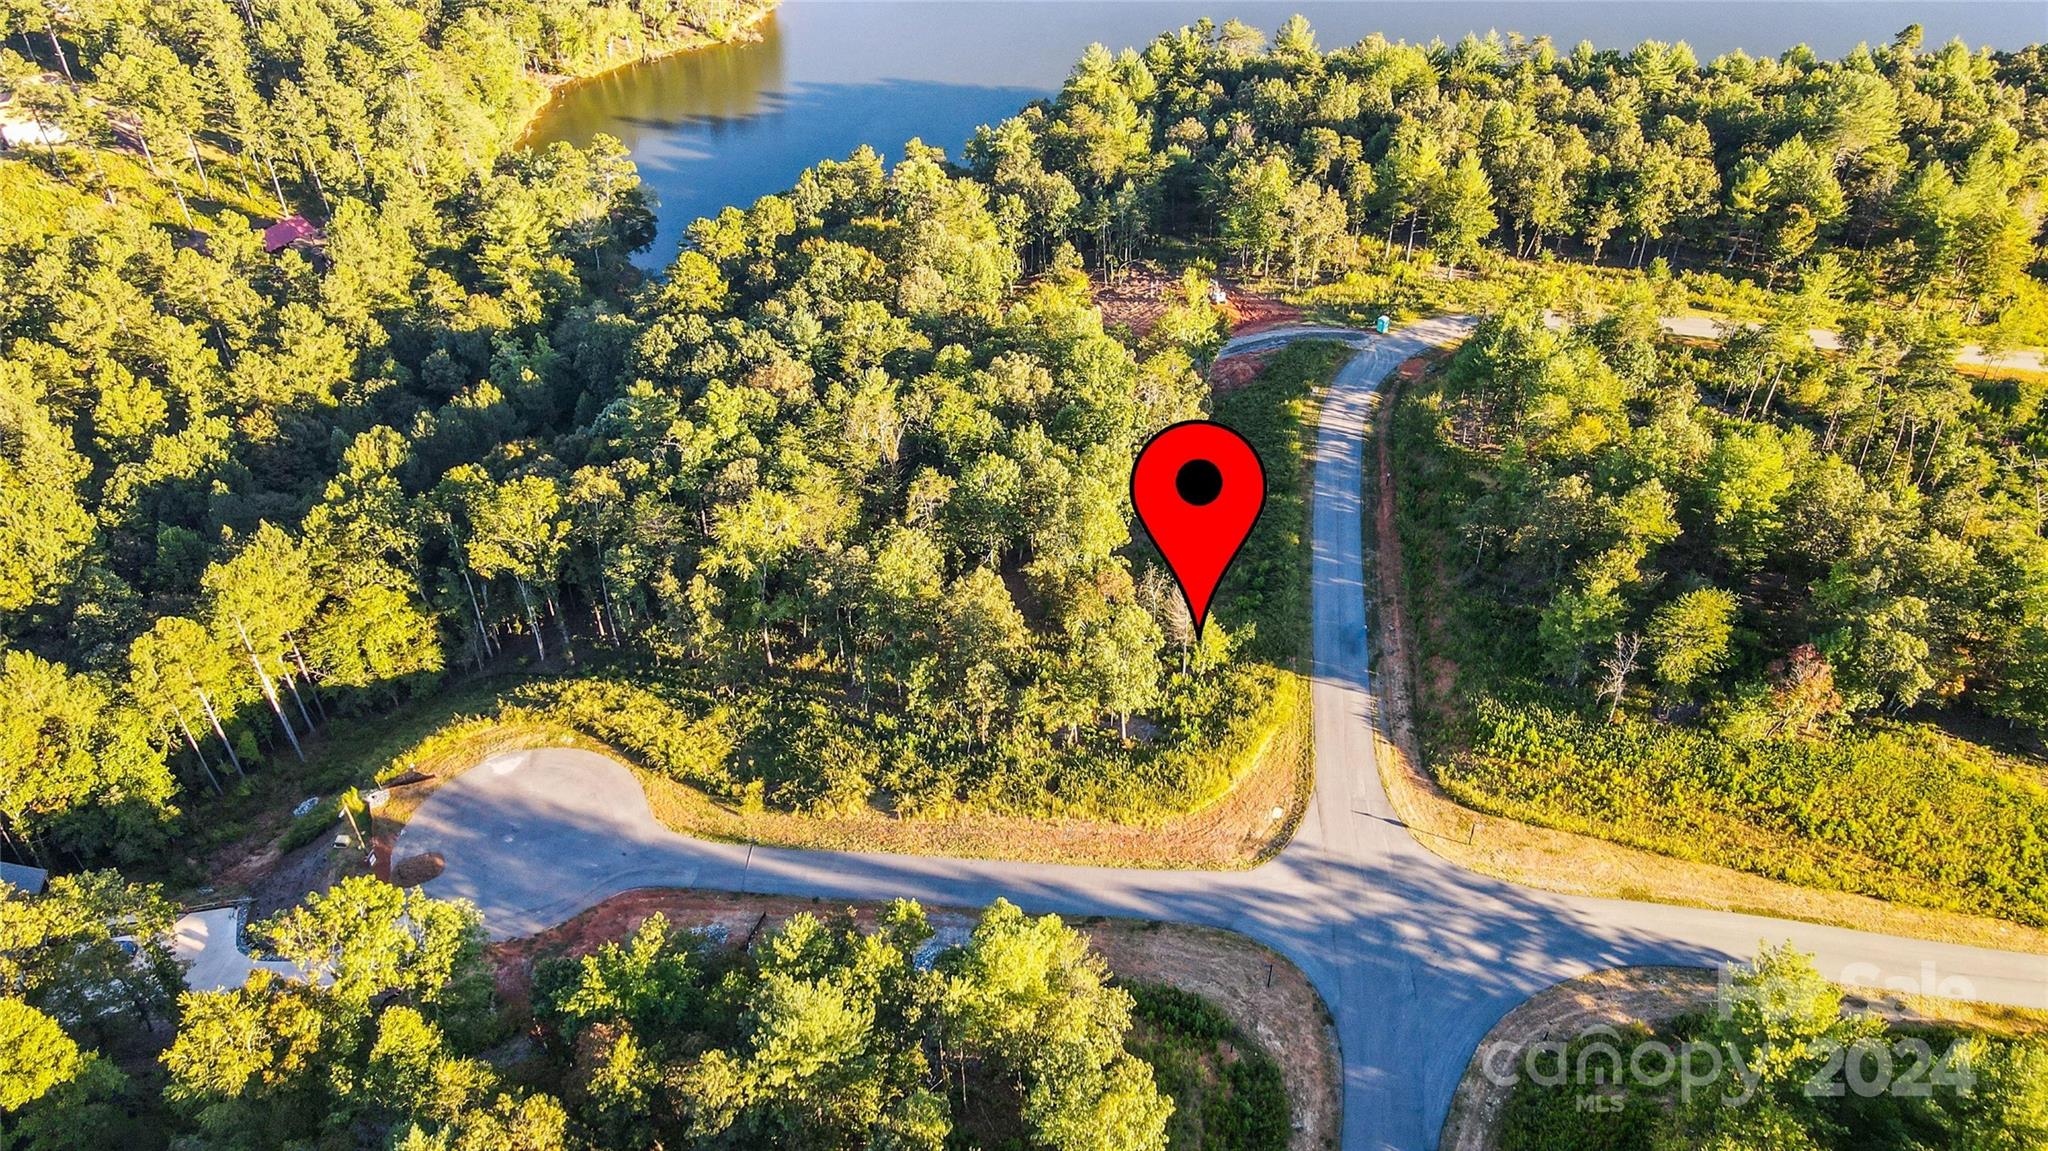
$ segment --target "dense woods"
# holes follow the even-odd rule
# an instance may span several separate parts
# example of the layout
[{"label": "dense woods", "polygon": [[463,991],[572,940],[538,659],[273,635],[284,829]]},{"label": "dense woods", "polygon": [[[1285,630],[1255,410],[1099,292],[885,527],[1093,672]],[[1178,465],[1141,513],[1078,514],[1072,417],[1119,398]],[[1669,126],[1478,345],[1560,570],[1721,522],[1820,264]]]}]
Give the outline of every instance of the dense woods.
[{"label": "dense woods", "polygon": [[[218,192],[238,162],[287,205],[324,217],[319,243],[266,252],[248,221],[167,166],[126,193],[186,192],[177,213],[93,199],[104,182],[78,148],[6,163],[15,212],[5,237],[10,397],[20,433],[7,547],[5,694],[12,701],[3,822],[16,850],[41,858],[145,857],[163,842],[174,805],[202,822],[206,793],[231,789],[262,760],[292,759],[329,714],[384,707],[454,674],[524,656],[559,668],[618,650],[680,668],[683,690],[732,697],[754,756],[729,771],[720,794],[827,812],[885,792],[902,810],[967,802],[1140,816],[1204,803],[1231,780],[1181,747],[1217,747],[1266,715],[1273,674],[1231,656],[1256,630],[1226,618],[1199,647],[1162,570],[1132,556],[1124,473],[1135,444],[1206,402],[1196,363],[1218,339],[1218,316],[1195,285],[1160,338],[1134,348],[1103,331],[1073,256],[1053,257],[1030,286],[980,183],[915,142],[893,167],[868,150],[807,172],[792,191],[699,223],[664,281],[642,285],[624,258],[650,234],[635,175],[615,145],[497,153],[523,103],[504,92],[528,63],[568,66],[533,46],[518,15],[382,27],[291,8],[185,43],[168,24],[149,33],[166,52],[239,51],[260,115],[248,134],[205,114],[188,150],[236,157],[209,177]],[[447,99],[420,117],[461,138],[406,136],[406,109],[375,109],[368,138],[284,102],[300,76],[364,73],[397,34]],[[36,81],[118,121],[104,76],[117,67],[115,42],[83,20],[58,32],[77,82]],[[487,32],[512,51],[504,84],[477,73]],[[1300,579],[1284,555],[1244,583],[1255,615],[1260,581]],[[324,33],[279,37],[288,15]],[[289,151],[270,129],[312,139]]]},{"label": "dense woods", "polygon": [[[2039,380],[1975,380],[1953,366],[1965,339],[2043,342],[2039,242],[2048,177],[2041,50],[1972,54],[1959,43],[1924,52],[1917,27],[1831,63],[1799,49],[1762,61],[1736,52],[1702,64],[1682,44],[1562,53],[1543,40],[1468,38],[1451,47],[1365,42],[1324,53],[1298,18],[1267,43],[1243,25],[1196,25],[1119,56],[1091,48],[1058,99],[980,133],[967,153],[1027,258],[1048,240],[1075,236],[1112,271],[1151,241],[1194,239],[1253,273],[1306,281],[1344,270],[1343,282],[1307,294],[1339,306],[1412,302],[1422,250],[1510,285],[1451,369],[1401,407],[1398,446],[1414,594],[1455,620],[1431,654],[1459,672],[1434,737],[1439,779],[1467,803],[1786,879],[2039,923],[2048,910],[2047,804],[2037,770],[2043,618]],[[1676,350],[1661,338],[1658,315],[1733,299],[1758,323],[1727,326],[1714,349]],[[1648,267],[1635,281],[1553,273],[1560,255]],[[1942,720],[1951,730],[1876,721],[1901,715]],[[2014,760],[1971,741],[1988,738],[2028,756]]]},{"label": "dense woods", "polygon": [[1831,256],[1852,296],[1945,301],[1972,323],[2004,315],[2015,338],[2043,342],[2044,293],[2027,275],[2036,258],[2048,161],[2042,118],[2048,85],[2040,46],[2009,54],[1973,53],[1959,42],[1925,52],[1917,24],[1888,44],[1826,62],[1802,47],[1762,60],[1737,51],[1703,63],[1684,45],[1647,41],[1628,51],[1561,50],[1546,38],[1469,36],[1454,45],[1391,43],[1377,36],[1325,53],[1305,19],[1293,17],[1271,39],[1238,22],[1198,24],[1118,55],[1091,47],[1057,100],[979,133],[967,154],[993,188],[1007,232],[1028,247],[1077,233],[1113,268],[1160,236],[1210,240],[1249,269],[1306,279],[1353,262],[1361,236],[1407,254],[1424,245],[1449,262],[1553,252],[1644,266],[1659,258],[1752,272],[1767,284]]},{"label": "dense woods", "polygon": [[[1458,796],[1477,805],[1797,881],[2040,923],[2048,913],[2048,862],[2036,848],[2048,811],[2035,764],[1968,743],[1969,735],[2037,732],[2048,552],[2029,459],[2042,431],[2009,387],[1960,377],[1942,342],[1876,321],[1850,355],[1825,357],[1775,326],[1704,351],[1654,347],[1654,303],[1647,295],[1595,324],[1552,331],[1530,310],[1487,321],[1445,369],[1402,399],[1395,430],[1410,589],[1426,613],[1447,617],[1430,650],[1457,679],[1436,694],[1448,723],[1437,732],[1437,774]],[[1947,719],[1963,738],[1893,716]]]},{"label": "dense woods", "polygon": [[[751,9],[722,4],[593,10],[576,5],[476,7],[430,19],[400,6],[194,4],[129,11],[114,4],[8,8],[4,50],[12,102],[69,139],[0,160],[0,333],[7,432],[0,565],[7,736],[0,782],[0,831],[17,857],[143,857],[161,845],[178,792],[167,755],[194,792],[222,792],[267,755],[291,754],[330,708],[374,707],[432,684],[446,666],[441,618],[454,574],[419,551],[439,515],[424,486],[508,436],[514,403],[536,424],[555,419],[537,361],[578,372],[632,277],[624,256],[652,233],[635,175],[617,146],[506,153],[551,72],[587,71],[608,57],[722,31]],[[520,515],[517,484],[498,494],[451,483],[448,508]],[[295,212],[321,219],[310,243],[270,243],[252,222]],[[518,544],[480,538],[473,572],[485,595]]]},{"label": "dense woods", "polygon": [[[824,813],[877,801],[908,812],[966,805],[1146,818],[1213,798],[1234,772],[1194,766],[1263,721],[1299,568],[1279,560],[1240,579],[1237,610],[1196,649],[1178,598],[1131,537],[1122,484],[1131,449],[1155,428],[1205,410],[1199,367],[1220,331],[1197,278],[1145,342],[1103,331],[1079,269],[1085,259],[1115,270],[1156,238],[1195,237],[1251,269],[1306,279],[1425,245],[1447,259],[1537,251],[1721,260],[1803,288],[1777,325],[1731,344],[1722,400],[1779,421],[1807,412],[1821,446],[1931,490],[1976,458],[1963,386],[1942,359],[1968,322],[2026,323],[2043,171],[2037,54],[1921,53],[1916,34],[1831,64],[1803,52],[1700,63],[1678,46],[1561,54],[1541,40],[1319,50],[1300,20],[1274,37],[1204,22],[1117,57],[1091,48],[1057,98],[978,134],[959,168],[915,142],[893,166],[867,150],[807,171],[792,190],[699,222],[663,280],[643,283],[624,258],[652,234],[636,175],[616,146],[505,150],[541,81],[732,24],[748,11],[478,8],[426,19],[404,10],[202,6],[128,22],[99,7],[9,17],[19,102],[54,101],[74,142],[0,163],[11,210],[0,242],[10,446],[0,605],[10,729],[1,822],[19,854],[138,858],[264,760],[290,759],[329,715],[385,707],[471,668],[660,660],[680,694],[733,717],[734,761],[693,780],[720,796]],[[1838,658],[1848,713],[1962,696],[2029,723],[2025,608],[1956,592],[1939,641],[1932,666],[1881,671],[1895,634],[1855,635],[1863,662]],[[1859,330],[1861,373],[1803,347],[1805,324],[1874,301],[1904,312]],[[1822,602],[1874,629],[1868,606],[1905,600],[1867,570],[1843,572]],[[1733,589],[1698,588],[1659,626],[1713,630],[1734,618]],[[293,210],[320,221],[312,239],[267,248],[252,223]],[[1550,670],[1580,684],[1605,626],[1590,607],[1584,646]],[[2024,389],[2002,402],[2018,466],[2033,405]],[[1763,542],[1741,525],[1713,554],[1759,566]],[[1664,656],[1670,683],[1717,673],[1716,657]],[[2003,640],[1977,642],[1987,609],[2009,622]],[[1762,430],[1736,446],[1798,449]]]},{"label": "dense woods", "polygon": [[[177,965],[141,929],[168,929],[167,906],[155,891],[94,871],[61,881],[42,899],[0,901],[0,1117],[9,1147],[45,1151],[88,1145],[203,1148],[353,1147],[429,1151],[561,1151],[568,1148],[945,1148],[956,1130],[994,1146],[1017,1140],[1060,1151],[1164,1151],[1174,1105],[1135,1050],[1216,1060],[1220,1044],[1247,1041],[1204,1000],[1165,988],[1115,986],[1085,936],[1051,916],[1033,919],[1000,901],[963,938],[938,940],[918,905],[899,900],[862,929],[851,915],[799,915],[742,950],[718,936],[674,930],[660,914],[582,957],[544,957],[533,972],[531,1005],[499,1002],[476,911],[363,877],[349,880],[249,929],[253,940],[310,980],[257,973],[245,988],[182,993]],[[1196,1094],[1199,1147],[1272,1151],[1286,1144],[1288,1102],[1270,1058],[1246,1046],[1231,1089]],[[126,915],[143,941],[139,964],[107,924]]]}]

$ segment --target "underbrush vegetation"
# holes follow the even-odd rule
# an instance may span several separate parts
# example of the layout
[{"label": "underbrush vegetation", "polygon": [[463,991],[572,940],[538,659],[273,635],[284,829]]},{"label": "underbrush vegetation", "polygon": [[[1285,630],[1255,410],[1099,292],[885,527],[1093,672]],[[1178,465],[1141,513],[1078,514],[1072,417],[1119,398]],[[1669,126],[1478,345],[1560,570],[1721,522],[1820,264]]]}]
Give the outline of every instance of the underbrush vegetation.
[{"label": "underbrush vegetation", "polygon": [[1166,985],[1132,984],[1126,986],[1134,1001],[1133,1026],[1125,1047],[1152,1067],[1160,1091],[1176,1102],[1167,1129],[1169,1151],[1285,1151],[1291,1130],[1289,1103],[1281,1071],[1274,1059],[1250,1041],[1217,1007],[1199,996]]},{"label": "underbrush vegetation", "polygon": [[[1887,337],[1903,343],[1881,367],[1869,346],[1828,358],[1780,327],[1706,351],[1659,345],[1647,291],[1594,325],[1552,333],[1525,310],[1490,320],[1448,366],[1403,395],[1394,422],[1406,588],[1420,620],[1428,766],[1453,798],[1478,809],[1806,885],[2039,925],[2048,919],[2048,799],[2036,756],[2048,559],[2026,480],[1995,465],[2034,435],[2036,415],[1915,347],[1938,337],[1904,322]],[[1997,749],[1961,737],[1961,730],[2006,735]]]},{"label": "underbrush vegetation", "polygon": [[533,1005],[542,1047],[525,1070],[563,1098],[576,1122],[604,1147],[1179,1147],[1163,1135],[1180,1104],[1163,1090],[1133,1036],[1133,996],[1108,982],[1107,969],[1082,935],[1051,915],[1032,919],[1002,900],[988,908],[964,944],[941,945],[918,904],[898,900],[863,928],[850,912],[826,918],[800,913],[746,952],[674,930],[657,911],[625,941],[608,943],[587,956],[545,958],[535,968]]}]

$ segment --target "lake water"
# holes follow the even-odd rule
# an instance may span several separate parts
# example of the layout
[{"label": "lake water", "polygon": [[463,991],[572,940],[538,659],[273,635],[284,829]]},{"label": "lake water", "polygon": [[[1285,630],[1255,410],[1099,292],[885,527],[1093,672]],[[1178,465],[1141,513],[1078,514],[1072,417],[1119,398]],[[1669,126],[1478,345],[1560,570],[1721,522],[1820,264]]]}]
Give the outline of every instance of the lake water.
[{"label": "lake water", "polygon": [[622,70],[561,91],[533,128],[530,141],[586,143],[600,131],[627,145],[657,203],[659,237],[639,261],[650,269],[670,263],[688,221],[787,187],[806,166],[868,143],[891,155],[913,136],[955,155],[977,126],[1004,118],[1032,99],[1052,95],[1088,43],[1141,47],[1156,34],[1206,16],[1241,19],[1270,32],[1296,10],[1309,17],[1324,48],[1350,44],[1372,32],[1416,43],[1496,30],[1549,35],[1564,51],[1583,38],[1600,47],[1626,48],[1645,39],[1686,40],[1702,60],[1736,48],[1767,56],[1804,42],[1825,56],[1839,55],[1863,41],[1879,45],[1909,23],[1922,23],[1929,46],[1959,36],[1974,47],[2016,48],[2048,38],[2048,6],[2041,3],[1893,3],[1641,2],[1238,3],[1155,0],[1131,3],[1028,0],[789,0],[762,28],[759,41],[680,55]]}]

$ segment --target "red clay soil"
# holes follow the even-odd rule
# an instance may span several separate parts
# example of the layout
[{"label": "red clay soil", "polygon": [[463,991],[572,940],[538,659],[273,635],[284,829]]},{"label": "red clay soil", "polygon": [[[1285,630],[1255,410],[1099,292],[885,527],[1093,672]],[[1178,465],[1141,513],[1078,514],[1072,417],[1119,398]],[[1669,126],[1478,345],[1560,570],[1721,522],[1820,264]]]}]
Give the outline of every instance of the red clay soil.
[{"label": "red clay soil", "polygon": [[1228,392],[1244,386],[1257,377],[1277,352],[1277,348],[1262,351],[1236,354],[1217,360],[1210,366],[1208,377],[1212,390],[1218,393]]},{"label": "red clay soil", "polygon": [[[1137,339],[1144,339],[1163,313],[1168,299],[1178,291],[1179,278],[1153,266],[1134,268],[1112,285],[1098,280],[1094,284],[1094,300],[1103,313],[1105,326],[1125,325]],[[1217,280],[1229,298],[1225,307],[1232,335],[1241,335],[1301,320],[1302,311],[1270,294],[1254,291],[1228,280]]]},{"label": "red clay soil", "polygon": [[1267,329],[1301,322],[1303,315],[1302,310],[1269,294],[1250,291],[1226,280],[1223,285],[1229,297],[1226,310],[1231,322],[1230,331],[1232,336],[1243,336]]},{"label": "red clay soil", "polygon": [[[534,962],[549,955],[578,958],[596,951],[604,943],[627,939],[648,917],[660,912],[676,928],[723,930],[728,946],[746,946],[762,931],[771,931],[802,911],[828,917],[852,907],[857,924],[871,929],[881,904],[856,905],[791,896],[744,895],[687,889],[657,888],[630,891],[611,898],[540,934],[490,945],[489,951],[500,997],[506,1004],[521,1007],[527,1005]],[[976,918],[966,912],[926,909],[933,929],[971,928]]]}]

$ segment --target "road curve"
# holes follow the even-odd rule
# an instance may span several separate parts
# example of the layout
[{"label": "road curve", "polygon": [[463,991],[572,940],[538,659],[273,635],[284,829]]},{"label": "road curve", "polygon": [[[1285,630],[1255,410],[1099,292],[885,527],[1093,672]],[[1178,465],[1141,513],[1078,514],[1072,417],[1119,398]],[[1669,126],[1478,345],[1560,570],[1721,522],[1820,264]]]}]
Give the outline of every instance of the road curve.
[{"label": "road curve", "polygon": [[913,898],[932,904],[978,906],[1002,895],[1031,910],[1130,916],[1205,924],[1241,932],[1281,951],[1310,977],[1335,1015],[1345,1070],[1343,1148],[1418,1151],[1434,1146],[1457,1082],[1480,1038],[1508,1010],[1547,985],[1594,970],[1633,963],[1711,965],[1752,955],[1762,941],[1788,941],[1813,954],[1825,975],[2048,1009],[2048,956],[1991,951],[1692,908],[1556,895],[1470,873],[1422,848],[1398,819],[1380,783],[1373,738],[1362,547],[1361,471],[1366,417],[1378,385],[1397,364],[1429,347],[1456,342],[1472,329],[1470,317],[1424,320],[1377,339],[1344,329],[1300,329],[1245,336],[1228,350],[1251,350],[1303,338],[1337,338],[1361,349],[1337,373],[1323,403],[1312,499],[1315,792],[1295,838],[1273,861],[1249,871],[1208,873],[756,848],[702,842],[670,832],[655,821],[635,777],[621,765],[589,752],[560,748],[502,754],[453,779],[421,805],[397,843],[398,857],[440,851],[447,866],[426,888],[432,895],[474,900],[497,938],[530,935],[620,891],[647,886],[676,886],[847,899]]}]

